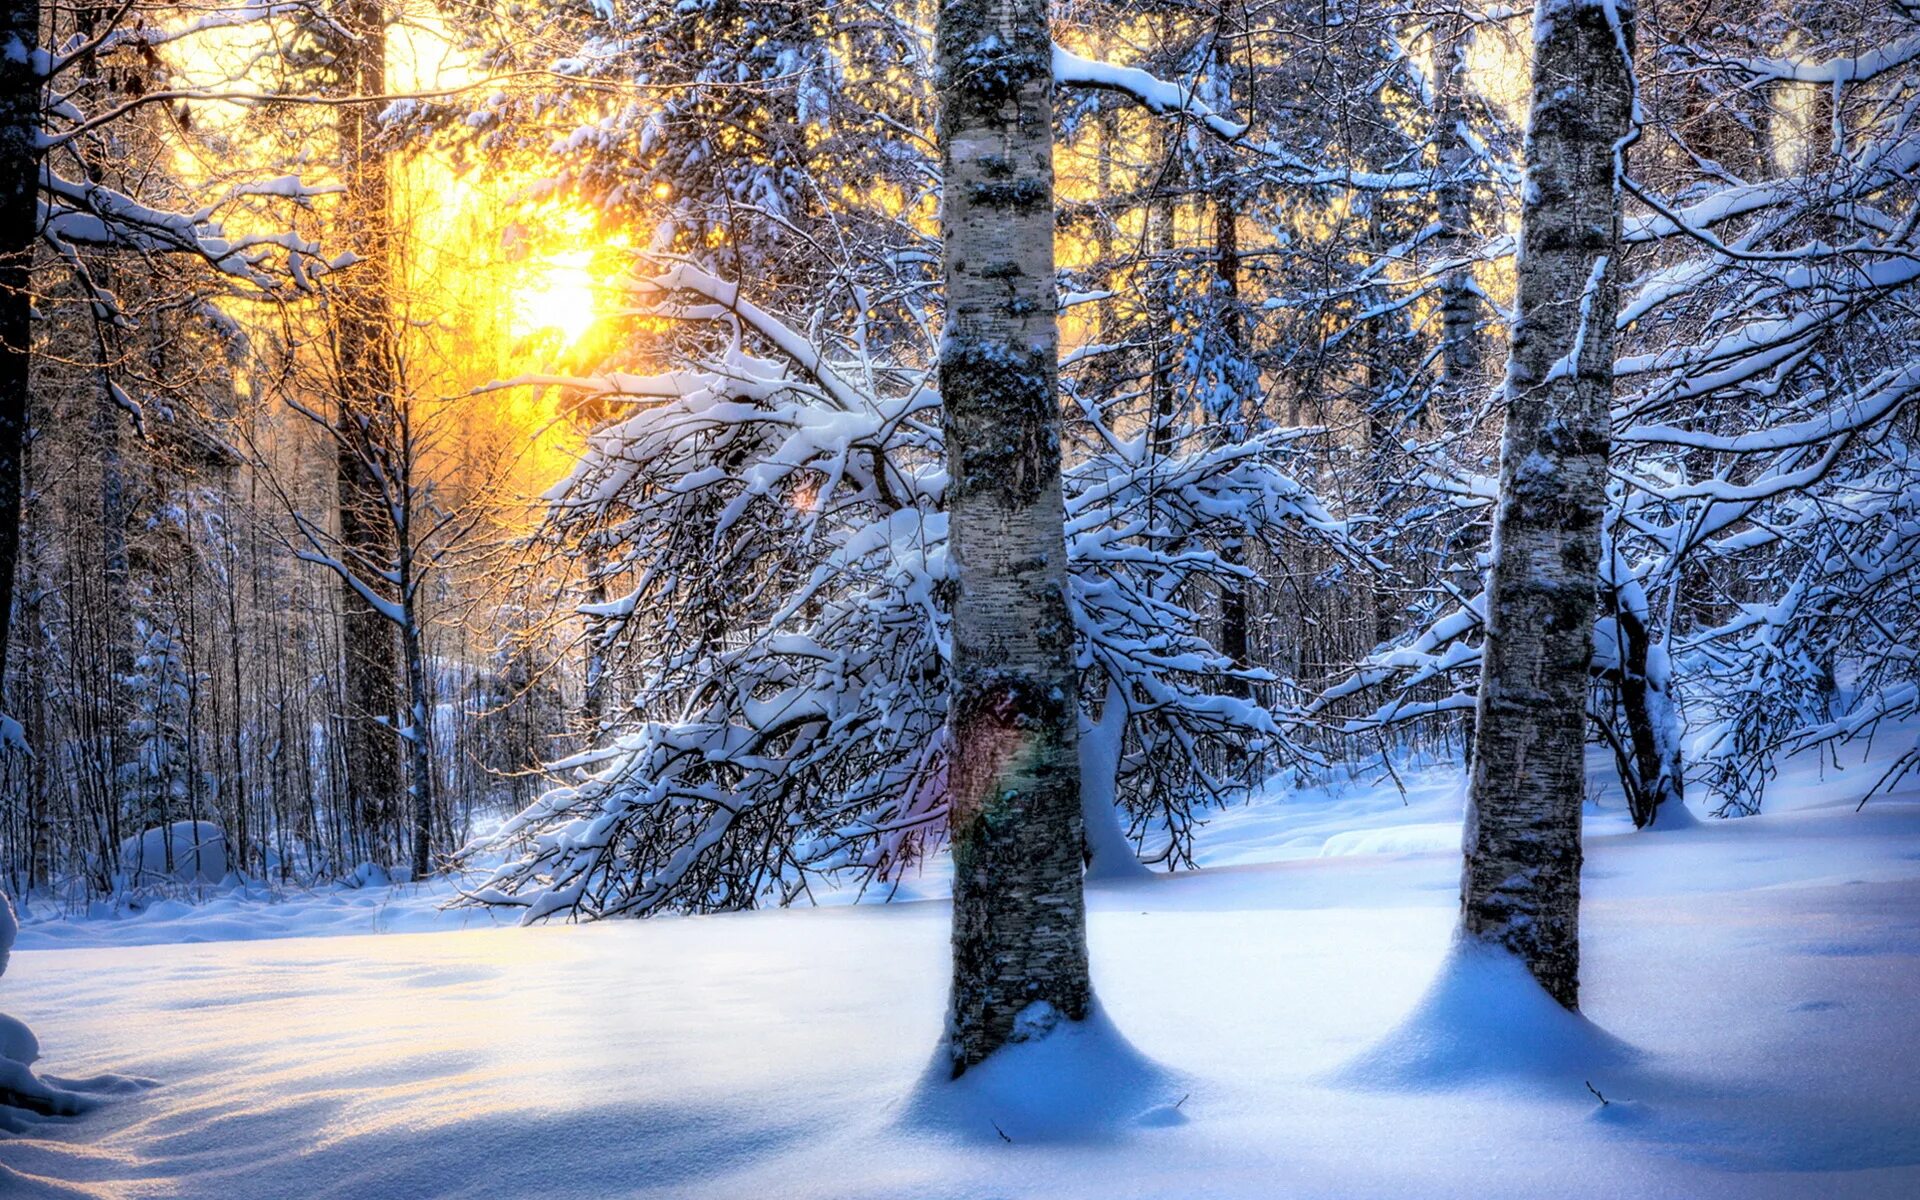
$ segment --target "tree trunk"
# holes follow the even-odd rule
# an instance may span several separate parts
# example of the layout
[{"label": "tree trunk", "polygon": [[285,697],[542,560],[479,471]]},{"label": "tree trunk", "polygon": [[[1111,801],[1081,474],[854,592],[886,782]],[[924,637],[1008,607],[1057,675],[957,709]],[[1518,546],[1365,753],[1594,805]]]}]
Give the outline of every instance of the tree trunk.
[{"label": "tree trunk", "polygon": [[[1230,360],[1227,378],[1222,381],[1229,394],[1216,416],[1229,439],[1244,440],[1258,397],[1258,372],[1252,367],[1247,324],[1240,297],[1241,259],[1237,231],[1244,196],[1232,147],[1215,147],[1213,156],[1215,205],[1214,218],[1213,292],[1221,331]],[[1246,588],[1239,580],[1222,580],[1220,602],[1220,652],[1238,670],[1249,666],[1249,627]],[[1231,40],[1223,36],[1215,63],[1216,89],[1225,111],[1233,111],[1235,75]],[[1245,549],[1241,538],[1228,536],[1221,543],[1222,560],[1233,566],[1245,565]],[[1241,697],[1251,693],[1245,680],[1235,677],[1224,681],[1222,690]]]},{"label": "tree trunk", "polygon": [[[1465,134],[1468,117],[1468,57],[1474,30],[1461,13],[1444,17],[1438,24],[1434,52],[1437,79],[1434,134],[1439,176],[1435,191],[1436,215],[1441,230],[1436,245],[1449,262],[1440,281],[1441,321],[1441,369],[1438,420],[1443,424],[1468,420],[1477,402],[1474,392],[1482,369],[1482,349],[1479,330],[1480,302],[1471,267],[1465,261],[1472,247],[1474,187],[1465,175],[1473,156]],[[1486,528],[1476,517],[1465,532],[1464,554],[1471,560],[1485,544]],[[1463,753],[1466,766],[1471,770],[1477,727],[1473,714],[1463,717]]]},{"label": "tree trunk", "polygon": [[[1395,435],[1399,422],[1396,412],[1404,402],[1394,361],[1398,318],[1391,314],[1386,286],[1377,277],[1359,292],[1364,309],[1377,315],[1366,317],[1361,327],[1361,340],[1368,463],[1367,472],[1368,506],[1377,517],[1384,517],[1391,496],[1395,467]],[[1402,607],[1391,591],[1387,574],[1375,576],[1369,589],[1370,618],[1366,618],[1366,637],[1374,646],[1391,642],[1402,618]],[[1369,195],[1358,201],[1366,205],[1366,254],[1375,261],[1391,253],[1384,195]],[[1386,155],[1377,153],[1372,156],[1378,170]]]},{"label": "tree trunk", "polygon": [[[28,392],[31,340],[31,268],[36,229],[41,88],[29,55],[0,54],[0,672],[4,671],[12,618],[12,603],[20,551],[24,462],[28,421]],[[0,0],[0,42],[29,48],[39,46],[40,0]]]},{"label": "tree trunk", "polygon": [[[598,745],[607,731],[607,708],[606,701],[609,640],[612,634],[612,624],[605,616],[589,615],[586,619],[584,682],[580,727],[588,745]],[[604,554],[596,539],[584,549],[585,586],[583,599],[587,605],[603,606],[607,600]]]},{"label": "tree trunk", "polygon": [[946,1044],[955,1077],[1008,1042],[1038,1036],[1059,1019],[1080,1021],[1091,1009],[1083,895],[1074,634],[1067,606],[1053,245],[1050,34],[1043,0],[951,0],[940,10],[937,41],[947,317],[939,371],[950,473],[950,546],[959,579],[953,621],[955,684],[950,715],[950,833],[955,867],[952,982]]},{"label": "tree trunk", "polygon": [[[370,105],[346,105],[339,119],[341,170],[347,187],[338,231],[360,260],[341,276],[334,313],[341,431],[345,434],[336,459],[340,536],[351,560],[347,565],[372,585],[380,581],[368,564],[383,564],[393,557],[394,530],[381,487],[369,469],[367,447],[354,441],[368,436],[362,422],[376,421],[391,410],[398,368],[391,313],[392,274],[388,176],[385,155],[374,143],[378,133],[377,111]],[[346,582],[342,580],[348,784],[377,845],[392,847],[403,841],[398,747],[392,730],[378,722],[400,718],[399,660],[395,627]],[[341,84],[356,94],[379,95],[385,91],[384,18],[378,3],[360,0],[341,10],[351,40],[341,39]]]},{"label": "tree trunk", "polygon": [[434,791],[432,742],[432,705],[428,690],[427,666],[416,603],[411,599],[411,571],[402,573],[402,586],[408,589],[401,632],[404,645],[409,705],[409,717],[405,740],[408,755],[412,877],[415,882],[423,881],[431,872],[431,856]]},{"label": "tree trunk", "polygon": [[1080,786],[1087,861],[1085,878],[1107,880],[1149,877],[1151,870],[1139,860],[1119,808],[1119,773],[1124,751],[1128,711],[1121,683],[1108,679],[1099,717],[1079,733]]},{"label": "tree trunk", "polygon": [[1630,756],[1624,756],[1621,765],[1631,815],[1636,828],[1684,823],[1684,780],[1676,719],[1666,669],[1652,670],[1654,647],[1651,631],[1636,613],[1616,607],[1615,622],[1619,635],[1620,668],[1617,686],[1628,730]]},{"label": "tree trunk", "polygon": [[1506,422],[1487,607],[1488,621],[1465,836],[1462,920],[1464,934],[1511,949],[1557,1001],[1571,1009],[1578,1006],[1578,917],[1585,704],[1596,604],[1606,477],[1617,286],[1611,267],[1621,229],[1617,172],[1630,122],[1631,0],[1545,0],[1538,6],[1518,304],[1506,380]]},{"label": "tree trunk", "polygon": [[1171,457],[1175,447],[1176,401],[1174,391],[1174,374],[1180,358],[1174,345],[1174,305],[1178,284],[1175,255],[1177,210],[1174,157],[1180,148],[1169,124],[1162,121],[1158,138],[1159,177],[1148,209],[1149,239],[1147,312],[1151,358],[1149,365],[1149,451],[1157,461]]},{"label": "tree trunk", "polygon": [[1436,212],[1441,232],[1436,244],[1449,261],[1440,283],[1441,309],[1443,421],[1457,419],[1471,402],[1470,391],[1481,367],[1478,326],[1480,310],[1471,267],[1465,261],[1471,249],[1473,185],[1466,176],[1473,154],[1466,138],[1468,63],[1473,28],[1457,13],[1441,22],[1442,40],[1435,48],[1437,79],[1434,138],[1438,155],[1439,181],[1435,190]]}]

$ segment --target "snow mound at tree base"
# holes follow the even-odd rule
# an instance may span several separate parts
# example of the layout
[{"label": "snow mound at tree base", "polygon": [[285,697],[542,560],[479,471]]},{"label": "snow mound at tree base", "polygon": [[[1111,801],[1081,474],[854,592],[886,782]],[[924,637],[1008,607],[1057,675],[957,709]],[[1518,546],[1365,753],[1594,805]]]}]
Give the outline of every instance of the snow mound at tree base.
[{"label": "snow mound at tree base", "polygon": [[1003,1047],[956,1079],[951,1078],[951,1060],[943,1042],[904,1106],[899,1123],[907,1129],[942,1134],[973,1142],[1050,1143],[1108,1140],[1132,1129],[1185,1123],[1181,1106],[1188,1092],[1177,1075],[1138,1052],[1095,1004],[1084,1021],[1066,1021],[1046,1005],[1036,1004],[1020,1017],[1031,1036]]},{"label": "snow mound at tree base", "polygon": [[1543,989],[1517,957],[1502,948],[1464,937],[1458,938],[1434,981],[1410,1015],[1386,1037],[1332,1074],[1331,1084],[1378,1090],[1435,1090],[1496,1080],[1545,1080],[1577,1087],[1597,1073],[1632,1065],[1641,1053],[1576,1012],[1565,1009]]},{"label": "snow mound at tree base", "polygon": [[1677,831],[1699,829],[1704,823],[1695,816],[1683,801],[1670,800],[1657,807],[1653,818],[1643,832],[1669,833]]}]

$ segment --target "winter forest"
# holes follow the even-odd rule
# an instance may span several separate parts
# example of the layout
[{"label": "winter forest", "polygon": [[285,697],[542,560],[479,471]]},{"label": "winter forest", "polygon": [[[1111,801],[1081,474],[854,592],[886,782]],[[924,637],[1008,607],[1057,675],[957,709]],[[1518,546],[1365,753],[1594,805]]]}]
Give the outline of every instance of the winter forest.
[{"label": "winter forest", "polygon": [[0,1011],[0,1196],[685,1198],[1876,1197],[1920,1192],[1920,6],[1884,0],[0,0]]}]

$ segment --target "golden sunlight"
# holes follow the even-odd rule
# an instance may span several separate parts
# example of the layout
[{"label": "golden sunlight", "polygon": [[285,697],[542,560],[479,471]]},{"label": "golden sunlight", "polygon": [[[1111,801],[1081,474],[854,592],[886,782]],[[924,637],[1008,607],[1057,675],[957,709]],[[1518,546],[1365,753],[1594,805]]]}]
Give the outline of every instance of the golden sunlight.
[{"label": "golden sunlight", "polygon": [[569,346],[579,341],[590,330],[597,318],[594,281],[589,269],[592,251],[574,251],[552,255],[532,271],[528,286],[518,292],[514,300],[513,329],[518,337],[549,330],[557,331]]}]

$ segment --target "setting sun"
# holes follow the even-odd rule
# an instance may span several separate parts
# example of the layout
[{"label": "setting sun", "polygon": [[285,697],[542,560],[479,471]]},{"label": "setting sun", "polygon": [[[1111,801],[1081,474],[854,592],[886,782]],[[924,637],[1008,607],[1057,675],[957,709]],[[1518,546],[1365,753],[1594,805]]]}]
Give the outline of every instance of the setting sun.
[{"label": "setting sun", "polygon": [[593,278],[588,269],[591,252],[571,252],[553,256],[538,268],[529,288],[518,293],[515,306],[514,329],[521,337],[545,330],[557,330],[569,345],[579,341],[589,330],[597,318]]}]

